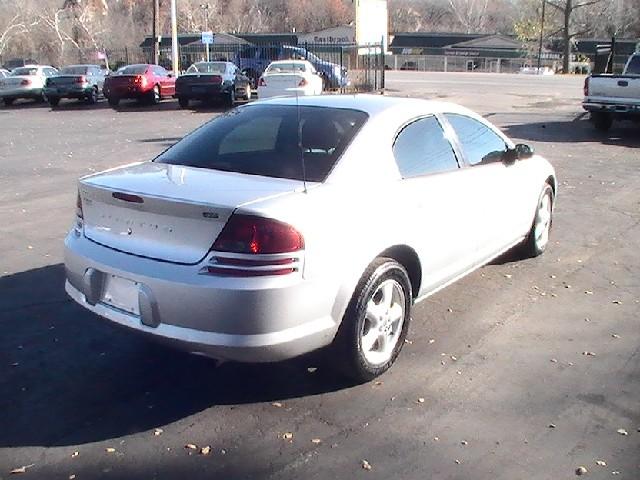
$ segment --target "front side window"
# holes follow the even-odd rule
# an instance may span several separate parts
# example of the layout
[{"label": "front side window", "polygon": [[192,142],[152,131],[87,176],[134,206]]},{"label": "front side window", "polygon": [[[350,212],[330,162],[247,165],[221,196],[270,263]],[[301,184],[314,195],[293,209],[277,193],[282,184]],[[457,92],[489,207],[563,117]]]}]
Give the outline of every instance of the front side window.
[{"label": "front side window", "polygon": [[634,55],[629,62],[625,73],[631,75],[640,75],[640,55]]},{"label": "front side window", "polygon": [[498,162],[502,161],[504,154],[507,150],[507,146],[505,142],[501,137],[488,127],[476,119],[462,115],[456,114],[445,114],[446,118],[451,125],[455,132],[468,162],[472,165],[477,165]]},{"label": "front side window", "polygon": [[445,137],[444,132],[439,122],[433,115],[416,121],[405,127],[398,136],[393,147],[393,153],[402,177],[407,178],[455,170],[458,168],[457,160],[449,140]]},{"label": "front side window", "polygon": [[[192,133],[160,155],[155,161],[162,163],[272,177],[321,182],[325,180],[342,153],[365,122],[368,116],[365,112],[347,109],[288,105],[265,105],[255,104],[236,109],[218,117]],[[303,159],[304,163],[304,176],[302,165]]]}]

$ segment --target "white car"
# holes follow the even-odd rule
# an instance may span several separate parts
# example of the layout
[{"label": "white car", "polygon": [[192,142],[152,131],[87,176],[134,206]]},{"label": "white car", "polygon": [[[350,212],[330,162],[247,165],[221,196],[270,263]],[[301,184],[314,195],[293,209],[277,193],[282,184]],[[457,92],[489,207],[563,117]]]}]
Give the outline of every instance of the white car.
[{"label": "white car", "polygon": [[78,304],[115,323],[215,358],[254,362],[278,361],[329,346],[341,372],[359,380],[369,380],[391,367],[405,341],[412,305],[518,245],[527,256],[539,256],[547,247],[558,182],[552,165],[525,145],[516,145],[485,119],[458,105],[424,100],[362,95],[271,99],[242,106],[205,124],[150,162],[135,163],[80,179],[75,223],[65,241],[66,291]]},{"label": "white car", "polygon": [[263,73],[258,82],[258,99],[262,99],[283,96],[302,96],[319,95],[322,93],[323,83],[322,77],[318,74],[314,67],[309,61],[303,60],[285,60],[272,62]]},{"label": "white car", "polygon": [[10,71],[9,71],[5,69],[0,68],[0,79],[8,77],[11,75]]},{"label": "white car", "polygon": [[0,97],[6,106],[12,105],[16,99],[33,99],[37,101],[44,101],[45,97],[43,93],[46,79],[57,74],[57,70],[51,66],[31,65],[17,68],[12,71],[10,76],[0,79]]}]

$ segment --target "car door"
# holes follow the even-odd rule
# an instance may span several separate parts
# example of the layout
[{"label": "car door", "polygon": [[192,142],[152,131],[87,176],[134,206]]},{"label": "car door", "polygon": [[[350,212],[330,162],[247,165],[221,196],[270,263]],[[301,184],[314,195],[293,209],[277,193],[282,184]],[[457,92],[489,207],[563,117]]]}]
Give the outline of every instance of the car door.
[{"label": "car door", "polygon": [[154,69],[154,74],[161,86],[163,96],[165,97],[174,95],[175,91],[175,81],[173,77],[169,77],[169,72],[161,66],[155,66]]},{"label": "car door", "polygon": [[466,163],[463,175],[470,177],[468,194],[469,200],[472,204],[479,223],[477,231],[473,233],[477,241],[478,257],[481,263],[494,256],[512,244],[519,235],[519,223],[522,217],[522,196],[514,174],[518,167],[517,163],[505,162],[505,154],[510,146],[507,140],[492,127],[476,118],[458,113],[446,113],[444,117],[452,129],[452,134],[458,144]]},{"label": "car door", "polygon": [[398,133],[393,148],[393,154],[402,178],[392,196],[398,204],[398,213],[403,216],[403,227],[408,233],[407,243],[415,246],[423,268],[423,278],[420,295],[432,292],[466,272],[475,263],[476,247],[474,233],[475,223],[468,207],[466,177],[460,175],[461,169],[457,154],[438,118],[434,114],[411,121]]}]

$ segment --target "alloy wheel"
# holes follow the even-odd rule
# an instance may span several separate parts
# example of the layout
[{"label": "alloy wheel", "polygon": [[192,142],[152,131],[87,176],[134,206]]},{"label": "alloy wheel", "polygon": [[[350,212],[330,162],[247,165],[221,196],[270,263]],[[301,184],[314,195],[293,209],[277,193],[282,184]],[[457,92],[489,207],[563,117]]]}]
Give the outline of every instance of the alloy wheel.
[{"label": "alloy wheel", "polygon": [[534,231],[536,245],[539,250],[544,250],[549,240],[549,232],[551,224],[552,206],[551,195],[547,191],[541,198],[539,202]]}]

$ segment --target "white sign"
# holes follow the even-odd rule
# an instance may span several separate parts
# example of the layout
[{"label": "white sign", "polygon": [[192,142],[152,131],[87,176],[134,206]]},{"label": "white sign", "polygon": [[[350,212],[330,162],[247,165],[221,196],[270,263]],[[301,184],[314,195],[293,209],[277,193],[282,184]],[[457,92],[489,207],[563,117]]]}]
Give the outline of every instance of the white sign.
[{"label": "white sign", "polygon": [[201,40],[202,44],[209,44],[209,45],[214,43],[214,37],[213,32],[209,31],[207,32],[201,32],[202,38]]},{"label": "white sign", "polygon": [[380,45],[383,41],[385,53],[387,51],[388,41],[388,11],[387,0],[356,0],[356,41],[358,45]]}]

